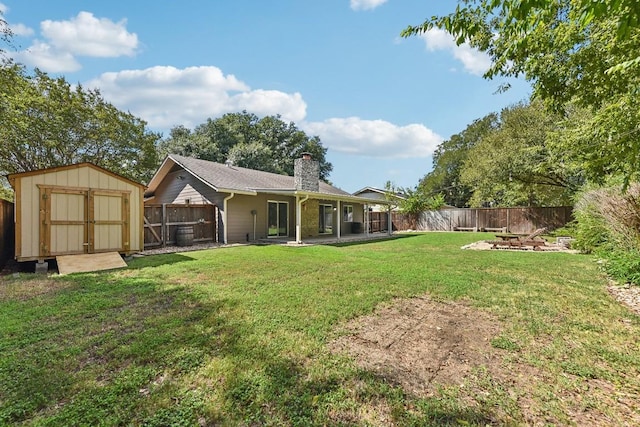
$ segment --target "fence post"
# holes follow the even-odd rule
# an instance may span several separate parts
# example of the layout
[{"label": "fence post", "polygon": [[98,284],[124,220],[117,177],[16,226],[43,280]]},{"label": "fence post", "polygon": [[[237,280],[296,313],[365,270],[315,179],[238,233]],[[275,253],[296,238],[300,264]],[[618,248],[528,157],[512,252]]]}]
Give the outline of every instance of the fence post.
[{"label": "fence post", "polygon": [[166,246],[168,231],[166,228],[166,203],[162,203],[161,222],[161,227],[162,247]]}]

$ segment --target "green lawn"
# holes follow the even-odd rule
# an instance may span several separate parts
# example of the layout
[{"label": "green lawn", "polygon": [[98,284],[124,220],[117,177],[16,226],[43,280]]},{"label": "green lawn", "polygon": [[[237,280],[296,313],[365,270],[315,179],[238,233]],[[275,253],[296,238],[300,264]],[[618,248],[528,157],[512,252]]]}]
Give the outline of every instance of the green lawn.
[{"label": "green lawn", "polygon": [[[606,281],[592,257],[572,254],[459,250],[462,245],[492,236],[480,233],[431,233],[360,245],[299,247],[253,246],[154,256],[134,260],[128,269],[112,272],[45,277],[25,274],[0,278],[0,424],[51,425],[444,425],[527,424],[533,419],[540,424],[598,423],[616,425],[640,419],[640,318],[613,300],[606,291]],[[326,344],[340,333],[340,325],[394,298],[427,295],[438,301],[460,300],[497,318],[503,330],[492,342],[503,355],[505,367],[526,367],[536,381],[511,387],[487,377],[470,387],[442,387],[428,397],[413,396],[373,373],[358,368],[351,358],[330,353]]]}]

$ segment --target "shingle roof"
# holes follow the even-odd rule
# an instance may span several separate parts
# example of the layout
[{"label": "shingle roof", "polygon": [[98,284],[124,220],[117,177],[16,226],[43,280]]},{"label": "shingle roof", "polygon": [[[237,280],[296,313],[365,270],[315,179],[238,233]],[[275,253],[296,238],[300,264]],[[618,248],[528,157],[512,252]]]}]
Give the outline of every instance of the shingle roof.
[{"label": "shingle roof", "polygon": [[[263,192],[276,191],[295,191],[294,177],[250,169],[197,159],[174,154],[170,154],[169,158],[216,189]],[[352,196],[351,194],[320,180],[319,185],[319,193],[338,196]]]}]

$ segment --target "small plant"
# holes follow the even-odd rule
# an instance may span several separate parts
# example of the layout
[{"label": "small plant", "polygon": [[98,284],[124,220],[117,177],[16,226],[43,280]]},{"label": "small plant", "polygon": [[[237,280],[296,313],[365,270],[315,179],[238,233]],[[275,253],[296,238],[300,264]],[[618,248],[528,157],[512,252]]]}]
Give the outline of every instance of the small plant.
[{"label": "small plant", "polygon": [[520,346],[516,342],[506,337],[501,335],[491,340],[491,345],[495,348],[511,351],[520,351]]}]

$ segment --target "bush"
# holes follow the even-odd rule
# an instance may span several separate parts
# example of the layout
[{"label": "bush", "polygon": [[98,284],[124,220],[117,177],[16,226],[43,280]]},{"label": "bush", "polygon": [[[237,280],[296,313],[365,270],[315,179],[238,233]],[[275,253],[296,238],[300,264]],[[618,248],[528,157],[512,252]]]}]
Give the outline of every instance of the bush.
[{"label": "bush", "polygon": [[573,236],[575,240],[574,247],[586,253],[595,253],[605,260],[604,266],[608,274],[618,280],[640,284],[640,184],[634,182],[625,191],[619,186],[615,186],[586,190],[580,194],[574,210],[575,222],[571,227],[574,231]]}]

